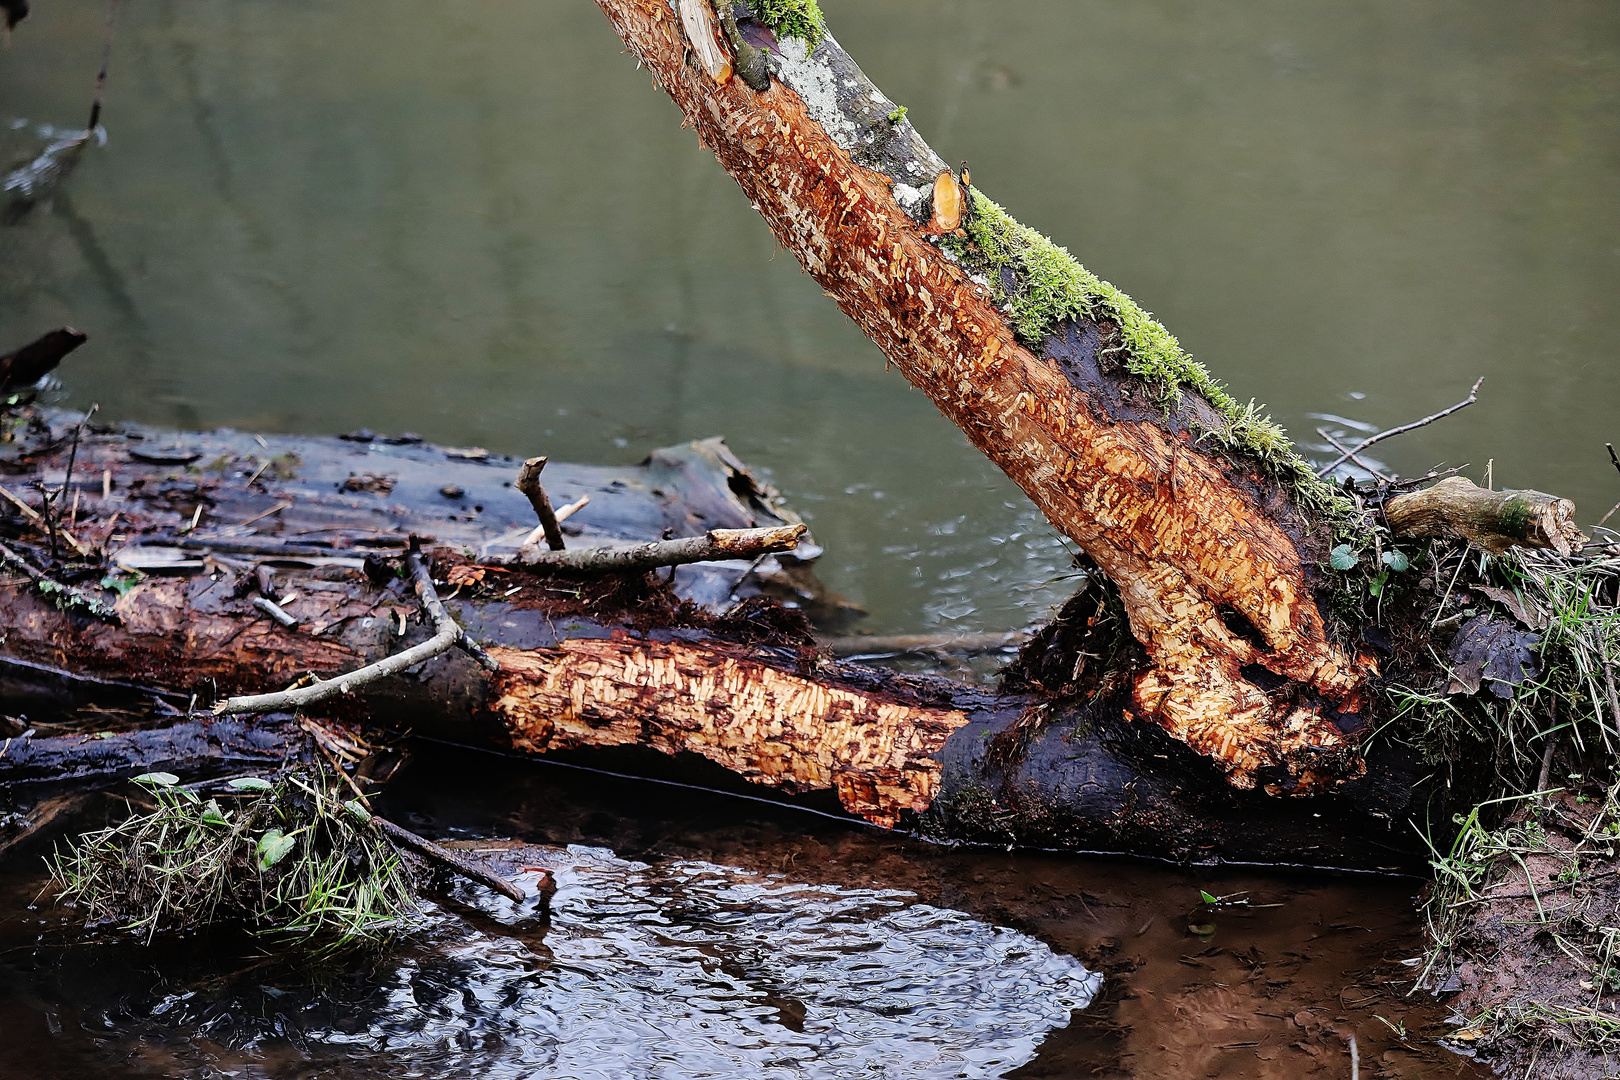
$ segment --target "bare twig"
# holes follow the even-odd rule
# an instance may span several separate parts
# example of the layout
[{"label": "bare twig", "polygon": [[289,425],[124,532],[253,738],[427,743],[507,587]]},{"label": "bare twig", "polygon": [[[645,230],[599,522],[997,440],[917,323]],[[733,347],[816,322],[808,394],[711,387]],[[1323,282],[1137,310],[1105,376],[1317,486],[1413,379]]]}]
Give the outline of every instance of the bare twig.
[{"label": "bare twig", "polygon": [[[351,672],[307,686],[268,694],[233,697],[216,705],[214,711],[216,716],[300,709],[340,694],[344,694],[424,662],[464,642],[465,633],[443,608],[419,554],[413,551],[406,558],[420,600],[437,627],[437,633],[427,641]],[[488,668],[496,662],[469,641],[469,651]],[[263,596],[253,601],[258,607]]]},{"label": "bare twig", "polygon": [[1319,435],[1325,439],[1336,449],[1342,452],[1349,461],[1366,471],[1375,478],[1386,483],[1394,483],[1393,478],[1386,475],[1363,460],[1354,452],[1345,447],[1323,427],[1318,426],[1316,430]]},{"label": "bare twig", "polygon": [[1318,477],[1325,477],[1353,454],[1357,454],[1378,442],[1430,424],[1474,403],[1477,399],[1477,393],[1485,377],[1481,376],[1473,386],[1467,398],[1455,405],[1417,421],[1382,432],[1365,439],[1333,461],[1317,471]]},{"label": "bare twig", "polygon": [[80,590],[52,579],[18,553],[0,544],[0,563],[8,563],[17,567],[30,578],[41,592],[54,598],[60,598],[62,602],[82,609],[98,618],[121,625],[121,618],[98,599]]},{"label": "bare twig", "polygon": [[508,881],[384,818],[373,816],[372,820],[383,833],[397,843],[409,848],[432,861],[444,866],[463,876],[480,883],[516,902],[523,902],[524,894]]},{"label": "bare twig", "polygon": [[94,131],[98,124],[102,108],[104,90],[108,74],[113,43],[114,21],[120,0],[109,0],[109,7],[105,24],[105,33],[102,60],[94,86],[92,106],[86,130]]},{"label": "bare twig", "polygon": [[[523,902],[523,893],[505,879],[380,816],[368,812],[368,820],[394,843],[410,848],[419,855],[464,877],[498,892],[516,902]],[[316,747],[364,806],[369,796],[342,767],[320,728],[307,720],[301,720],[301,725],[310,735]]]},{"label": "bare twig", "polygon": [[520,468],[515,485],[529,500],[536,513],[549,548],[554,551],[562,551],[565,547],[556,516],[547,495],[539,482],[539,476],[549,459],[543,456],[527,459]]},{"label": "bare twig", "polygon": [[285,500],[270,508],[252,516],[239,524],[238,527],[244,527],[289,508],[295,504],[291,501]]},{"label": "bare twig", "polygon": [[[26,518],[41,528],[47,528],[47,520],[19,497],[4,487],[0,485],[0,495],[11,502],[22,511]],[[75,550],[80,555],[87,558],[91,556],[91,552],[70,533],[61,529],[60,534]]]},{"label": "bare twig", "polygon": [[797,524],[779,527],[735,530],[715,529],[702,536],[611,547],[577,549],[566,551],[526,548],[504,561],[504,565],[582,573],[634,572],[704,561],[752,558],[761,554],[794,550],[807,527]]}]

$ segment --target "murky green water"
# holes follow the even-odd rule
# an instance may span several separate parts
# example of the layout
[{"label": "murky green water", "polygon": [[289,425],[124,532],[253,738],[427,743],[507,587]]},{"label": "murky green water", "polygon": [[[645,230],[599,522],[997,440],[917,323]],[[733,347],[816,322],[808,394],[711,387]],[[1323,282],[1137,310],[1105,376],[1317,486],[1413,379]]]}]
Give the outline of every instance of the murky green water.
[{"label": "murky green water", "polygon": [[[130,0],[122,9],[106,113],[110,145],[88,156],[63,200],[0,234],[0,344],[70,321],[94,336],[64,372],[79,402],[158,423],[307,431],[410,429],[440,441],[592,461],[634,459],[653,446],[723,432],[744,459],[768,467],[827,547],[822,576],[870,609],[872,630],[994,629],[1026,623],[1062,594],[1063,548],[1023,498],[903,381],[785,254],[586,0],[347,0]],[[836,34],[949,160],[969,159],[982,188],[1155,310],[1242,398],[1257,396],[1309,440],[1319,412],[1390,426],[1453,402],[1485,374],[1481,405],[1388,446],[1382,460],[1407,473],[1439,460],[1493,465],[1497,485],[1538,487],[1575,497],[1589,522],[1620,497],[1601,444],[1620,437],[1620,8],[1608,0],[1337,0],[1195,3],[1190,0],[823,0]],[[101,0],[52,0],[0,52],[0,119],[81,124],[100,48]]]}]

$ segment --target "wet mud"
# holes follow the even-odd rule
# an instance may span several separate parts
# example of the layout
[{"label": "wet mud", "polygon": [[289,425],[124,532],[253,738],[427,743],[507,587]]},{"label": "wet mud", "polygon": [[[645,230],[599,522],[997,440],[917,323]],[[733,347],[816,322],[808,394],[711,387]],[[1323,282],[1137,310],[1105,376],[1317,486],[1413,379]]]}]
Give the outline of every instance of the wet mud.
[{"label": "wet mud", "polygon": [[[557,876],[551,915],[448,881],[432,892],[437,912],[428,931],[388,957],[338,970],[309,970],[266,959],[255,942],[220,934],[143,944],[87,942],[62,912],[41,899],[40,843],[0,865],[5,921],[0,924],[0,1078],[179,1075],[188,1077],[579,1076],[1258,1077],[1350,1076],[1350,1037],[1355,1036],[1362,1077],[1484,1077],[1489,1073],[1435,1045],[1445,1011],[1423,992],[1407,997],[1420,940],[1411,910],[1419,881],[1200,870],[1036,852],[936,845],[800,810],[665,784],[418,743],[379,808],[409,827],[470,848],[534,891],[540,865]],[[114,809],[111,800],[72,819],[82,829]]]}]

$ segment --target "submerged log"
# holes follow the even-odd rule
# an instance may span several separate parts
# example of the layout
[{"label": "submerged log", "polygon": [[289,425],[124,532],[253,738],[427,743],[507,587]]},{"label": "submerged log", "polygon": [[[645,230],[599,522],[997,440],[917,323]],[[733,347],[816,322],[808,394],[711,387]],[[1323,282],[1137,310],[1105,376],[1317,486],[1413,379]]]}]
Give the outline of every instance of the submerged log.
[{"label": "submerged log", "polygon": [[[106,782],[157,766],[179,774],[251,767],[254,749],[303,747],[301,735],[281,721],[200,720],[210,705],[234,693],[271,691],[308,676],[330,679],[414,646],[443,631],[419,609],[397,566],[407,535],[438,528],[434,574],[448,614],[497,661],[494,673],[459,649],[321,706],[338,718],[408,727],[421,736],[524,754],[543,754],[782,797],[936,837],[1127,852],[1187,860],[1227,859],[1371,868],[1407,865],[1415,855],[1401,820],[1416,778],[1395,768],[1323,796],[1282,802],[1228,787],[1221,771],[1156,728],[1124,719],[1129,683],[1100,681],[1090,694],[1055,698],[1032,685],[1002,692],[838,662],[815,644],[801,615],[765,602],[766,589],[809,605],[802,564],[793,594],[744,563],[697,564],[673,583],[642,573],[587,578],[495,562],[533,528],[523,495],[503,486],[518,462],[476,463],[427,445],[335,440],[162,433],[137,429],[88,435],[78,453],[85,476],[79,528],[119,566],[145,568],[104,591],[122,625],[59,607],[52,596],[18,582],[0,592],[0,668],[39,684],[70,674],[80,699],[163,700],[165,712],[193,711],[166,728],[96,739],[106,718],[93,715],[73,734],[15,739],[0,761],[0,792],[27,793],[54,775]],[[640,470],[550,466],[554,488],[592,487],[590,510],[571,521],[579,543],[640,535],[793,520],[777,500],[748,494],[747,472],[713,441],[656,453]],[[9,463],[12,481],[55,475],[67,451],[58,437],[71,417],[58,417]],[[263,565],[298,626],[283,627],[253,606]],[[0,525],[19,547],[38,537],[19,515]],[[457,502],[440,493],[449,480],[462,490]]]}]

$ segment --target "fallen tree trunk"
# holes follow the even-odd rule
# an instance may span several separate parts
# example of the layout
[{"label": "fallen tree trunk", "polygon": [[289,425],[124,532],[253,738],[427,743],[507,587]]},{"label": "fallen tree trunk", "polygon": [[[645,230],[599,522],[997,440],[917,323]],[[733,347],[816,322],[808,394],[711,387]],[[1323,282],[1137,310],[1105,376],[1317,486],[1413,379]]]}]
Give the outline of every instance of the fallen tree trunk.
[{"label": "fallen tree trunk", "polygon": [[[762,590],[808,602],[821,593],[799,565],[792,594],[764,564],[698,564],[671,585],[645,573],[588,578],[478,562],[522,541],[533,526],[520,495],[503,486],[517,462],[494,468],[427,445],[304,439],[163,433],[138,429],[87,434],[79,448],[80,533],[127,571],[80,583],[108,603],[118,620],[99,618],[18,577],[0,592],[3,669],[32,684],[30,716],[40,716],[49,691],[102,707],[163,698],[162,713],[187,713],[169,728],[126,733],[105,713],[80,714],[69,728],[45,726],[0,754],[0,789],[22,799],[63,777],[82,787],[154,768],[196,777],[308,751],[301,730],[271,716],[257,722],[213,718],[208,707],[233,693],[270,691],[310,675],[329,680],[443,634],[398,574],[406,537],[433,527],[446,533],[432,550],[444,605],[466,635],[490,652],[498,671],[452,649],[405,673],[321,703],[330,716],[407,726],[424,736],[517,753],[545,754],[782,797],[943,838],[1131,852],[1188,860],[1226,859],[1372,868],[1411,865],[1415,851],[1402,822],[1415,778],[1398,764],[1328,795],[1282,802],[1227,786],[1218,769],[1159,730],[1124,718],[1128,682],[1097,682],[1091,694],[1054,697],[1032,682],[1005,693],[837,662],[816,646],[800,617],[763,603]],[[592,477],[592,515],[572,520],[576,543],[635,540],[653,530],[792,521],[787,508],[750,495],[746,471],[712,442],[657,453],[641,471],[551,466],[553,487],[575,495],[576,477]],[[19,490],[60,475],[71,417],[54,417],[12,456],[5,483]],[[1094,588],[1028,648],[1025,667],[1107,599]],[[297,625],[286,629],[253,605],[263,567]],[[756,596],[728,616],[683,600]],[[9,522],[18,549],[40,540],[35,523],[18,515]],[[482,513],[437,514],[476,499]]]}]

